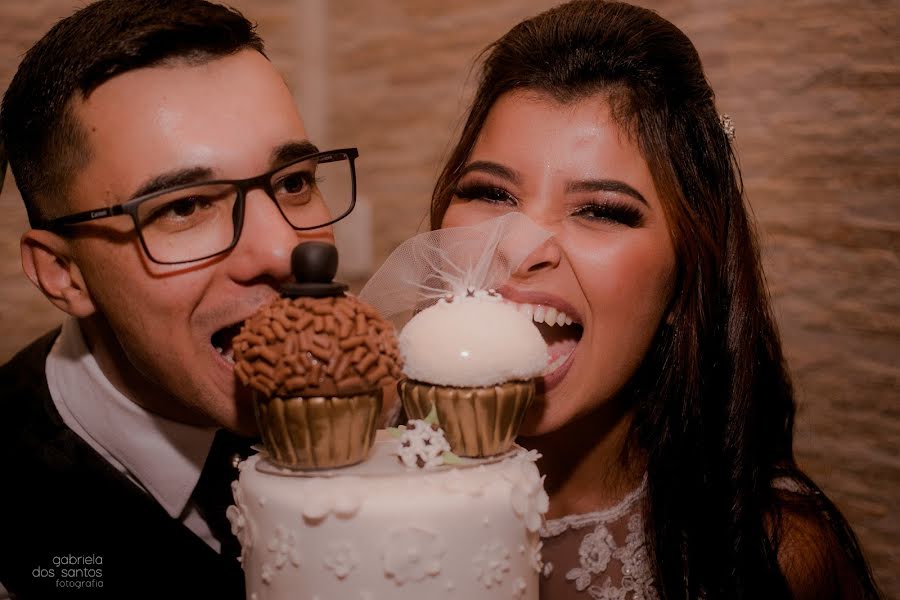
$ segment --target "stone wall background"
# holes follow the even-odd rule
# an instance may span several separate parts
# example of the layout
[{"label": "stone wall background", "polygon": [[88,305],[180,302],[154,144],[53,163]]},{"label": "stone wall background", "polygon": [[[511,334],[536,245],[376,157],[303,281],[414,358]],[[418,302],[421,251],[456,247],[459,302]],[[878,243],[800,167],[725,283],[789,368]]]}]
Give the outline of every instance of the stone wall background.
[{"label": "stone wall background", "polygon": [[[894,0],[744,0],[645,0],[645,4],[679,25],[695,41],[717,94],[720,110],[733,116],[747,191],[760,228],[768,276],[800,400],[797,445],[799,460],[850,517],[888,598],[900,598],[900,555],[896,542],[900,533],[900,348],[900,4]],[[313,136],[324,146],[360,146],[360,185],[372,226],[363,219],[352,226],[357,234],[373,234],[371,259],[365,247],[356,253],[376,267],[403,239],[425,228],[430,188],[464,110],[475,74],[470,69],[477,52],[519,20],[555,4],[548,0],[441,1],[437,0],[241,0],[233,3],[258,22],[272,58],[296,92]],[[61,318],[20,273],[17,241],[27,222],[13,183],[9,179],[0,202],[0,362]],[[5,89],[22,52],[58,19],[84,3],[80,0],[4,0],[0,5],[0,88]],[[350,275],[364,280],[364,270]]]}]

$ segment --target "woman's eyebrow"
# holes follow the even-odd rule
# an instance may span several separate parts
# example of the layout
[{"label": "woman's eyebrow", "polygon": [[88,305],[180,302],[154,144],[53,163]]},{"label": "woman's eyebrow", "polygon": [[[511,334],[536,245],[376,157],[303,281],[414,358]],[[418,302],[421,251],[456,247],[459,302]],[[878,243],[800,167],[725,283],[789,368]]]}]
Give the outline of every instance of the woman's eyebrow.
[{"label": "woman's eyebrow", "polygon": [[471,172],[476,171],[486,173],[500,178],[505,179],[514,184],[519,184],[521,179],[518,172],[510,168],[495,162],[481,160],[474,161],[466,165],[460,172],[459,178]]},{"label": "woman's eyebrow", "polygon": [[647,206],[650,206],[643,195],[634,188],[626,183],[618,180],[604,179],[590,179],[569,182],[566,187],[566,193],[593,192],[612,192],[625,194],[631,196]]}]

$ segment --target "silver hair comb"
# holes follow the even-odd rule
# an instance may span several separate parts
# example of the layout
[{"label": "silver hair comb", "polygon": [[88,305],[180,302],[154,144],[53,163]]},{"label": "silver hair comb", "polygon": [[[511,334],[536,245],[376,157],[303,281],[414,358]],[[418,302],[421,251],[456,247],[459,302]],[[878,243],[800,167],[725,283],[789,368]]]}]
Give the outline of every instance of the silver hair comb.
[{"label": "silver hair comb", "polygon": [[720,124],[724,133],[729,141],[733,141],[735,138],[735,128],[734,123],[731,117],[726,114],[722,114],[719,118]]}]

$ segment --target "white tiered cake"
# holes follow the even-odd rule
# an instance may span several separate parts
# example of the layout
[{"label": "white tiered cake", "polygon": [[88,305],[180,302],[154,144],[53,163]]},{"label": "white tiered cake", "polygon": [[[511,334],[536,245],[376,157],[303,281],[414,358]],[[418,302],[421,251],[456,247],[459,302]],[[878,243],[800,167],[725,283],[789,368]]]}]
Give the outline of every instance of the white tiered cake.
[{"label": "white tiered cake", "polygon": [[548,501],[532,454],[517,448],[501,456],[485,459],[463,459],[463,464],[429,470],[407,467],[396,457],[401,443],[381,430],[369,460],[351,467],[301,475],[278,468],[265,460],[265,452],[243,463],[239,480],[233,484],[237,505],[229,509],[229,517],[243,547],[242,558],[249,600],[394,600],[436,598],[463,598],[467,600],[536,599],[541,565],[539,529]]},{"label": "white tiered cake", "polygon": [[[256,413],[266,450],[244,462],[233,488],[236,505],[227,509],[233,531],[240,541],[249,600],[407,600],[462,598],[468,600],[537,599],[541,566],[539,530],[549,503],[533,454],[512,444],[534,391],[533,379],[547,363],[546,346],[530,321],[492,292],[479,291],[421,310],[401,349],[391,327],[373,308],[326,282],[286,285],[287,295],[248,319],[234,343],[238,377],[255,390]],[[374,433],[384,382],[399,375],[399,353],[414,367],[400,393],[408,414],[417,417],[407,429]],[[432,419],[440,418],[452,434],[448,440]]]}]

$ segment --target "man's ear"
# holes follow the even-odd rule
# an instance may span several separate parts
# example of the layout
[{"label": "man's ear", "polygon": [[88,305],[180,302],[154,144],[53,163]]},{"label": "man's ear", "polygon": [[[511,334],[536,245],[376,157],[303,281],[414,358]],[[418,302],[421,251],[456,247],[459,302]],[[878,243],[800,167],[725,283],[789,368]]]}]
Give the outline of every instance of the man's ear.
[{"label": "man's ear", "polygon": [[79,267],[73,259],[69,242],[52,232],[32,229],[25,233],[20,240],[21,257],[23,269],[26,275],[54,305],[72,316],[83,318],[92,315],[96,309]]}]

